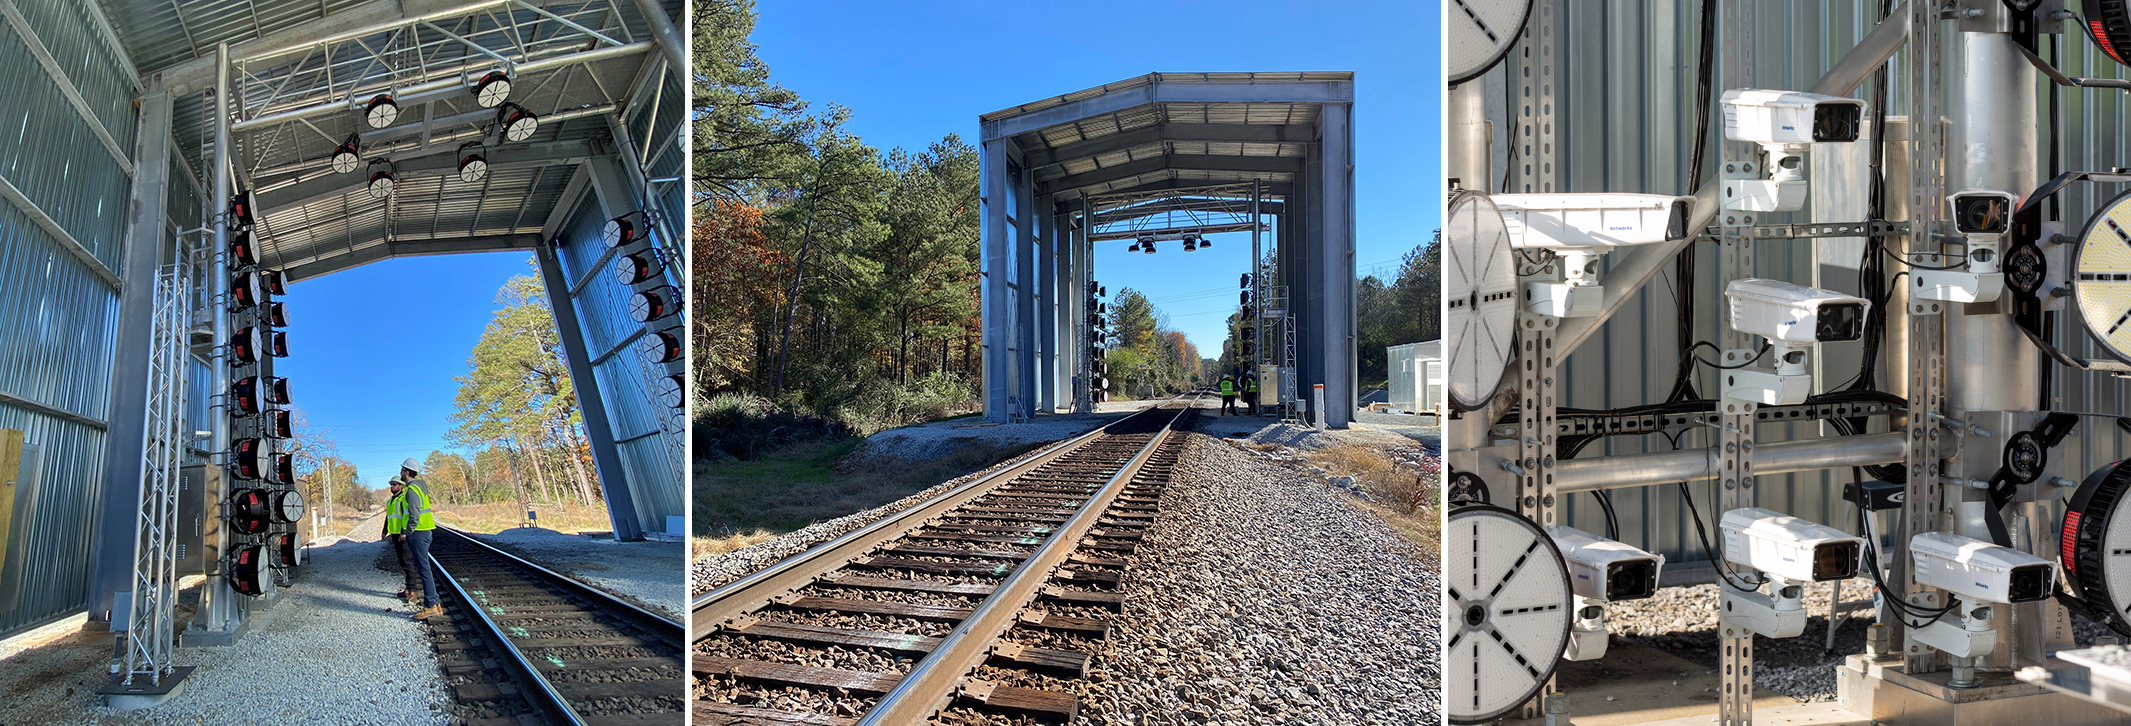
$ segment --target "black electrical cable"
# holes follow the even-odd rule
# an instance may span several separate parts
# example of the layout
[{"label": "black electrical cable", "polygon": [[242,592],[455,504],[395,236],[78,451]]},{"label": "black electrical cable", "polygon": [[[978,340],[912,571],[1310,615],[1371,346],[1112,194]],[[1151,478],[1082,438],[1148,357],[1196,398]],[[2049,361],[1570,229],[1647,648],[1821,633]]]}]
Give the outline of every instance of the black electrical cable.
[{"label": "black electrical cable", "polygon": [[[1696,194],[1704,179],[1710,126],[1714,68],[1713,49],[1715,44],[1717,5],[1715,0],[1703,0],[1700,11],[1699,44],[1697,55],[1695,125],[1686,194]],[[1676,341],[1683,346],[1694,338],[1696,246],[1692,239],[1675,256],[1674,266],[1676,319]],[[1666,401],[1682,401],[1698,398],[1694,385],[1694,364],[1688,357],[1692,348],[1686,348],[1676,368],[1674,385],[1666,397]]]},{"label": "black electrical cable", "polygon": [[[1945,615],[1960,608],[1960,601],[1950,595],[1947,605],[1936,607],[1923,606],[1907,603],[1905,597],[1886,584],[1882,573],[1878,551],[1879,539],[1871,527],[1871,519],[1867,511],[1860,505],[1855,507],[1858,514],[1860,529],[1867,541],[1862,564],[1867,568],[1872,580],[1882,595],[1881,601],[1894,611],[1905,627],[1912,628],[1926,627],[1936,622]],[[1853,481],[1861,484],[1862,478],[1859,467],[1853,467]],[[1910,623],[1911,618],[1922,619],[1922,623]]]},{"label": "black electrical cable", "polygon": [[1589,492],[1597,499],[1605,517],[1606,522],[1608,539],[1619,540],[1619,528],[1616,513],[1608,493],[1603,490],[1593,490]]},{"label": "black electrical cable", "polygon": [[1692,351],[1698,348],[1705,347],[1722,352],[1721,348],[1712,343],[1705,341],[1698,341],[1687,349],[1687,353],[1697,361],[1712,368],[1723,370],[1733,370],[1748,367],[1762,358],[1774,346],[1765,340],[1762,346],[1753,358],[1736,365],[1721,365],[1704,360],[1692,355]]}]

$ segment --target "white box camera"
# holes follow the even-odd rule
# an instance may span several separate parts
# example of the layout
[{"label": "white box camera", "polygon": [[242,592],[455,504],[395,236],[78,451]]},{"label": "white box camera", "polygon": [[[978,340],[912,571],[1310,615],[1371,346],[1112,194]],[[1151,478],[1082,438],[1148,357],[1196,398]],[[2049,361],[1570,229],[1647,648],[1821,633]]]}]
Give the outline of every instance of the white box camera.
[{"label": "white box camera", "polygon": [[1545,529],[1565,558],[1575,594],[1598,601],[1621,601],[1645,599],[1655,595],[1664,558],[1626,544],[1569,527],[1553,526]]},{"label": "white box camera", "polygon": [[2029,553],[1958,535],[1934,532],[1915,535],[1910,542],[1916,583],[1952,592],[1966,599],[1999,603],[2023,603],[2049,599],[2055,592],[2055,567],[2050,561]]},{"label": "white box camera", "polygon": [[1830,527],[1761,508],[1741,508],[1726,512],[1721,521],[1724,539],[1724,556],[1728,561],[1760,571],[1772,577],[1797,582],[1814,582],[1847,579],[1856,576],[1864,540]]},{"label": "white box camera", "polygon": [[1862,298],[1770,279],[1750,278],[1731,281],[1726,287],[1726,296],[1730,304],[1730,326],[1737,331],[1759,335],[1775,343],[1807,344],[1859,340],[1863,335],[1865,318],[1871,303]]},{"label": "white box camera", "polygon": [[1755,89],[1729,89],[1722,94],[1725,139],[1752,142],[1770,147],[1796,146],[1814,143],[1849,142],[1857,140],[1861,130],[1866,104],[1862,100],[1802,92]]},{"label": "white box camera", "polygon": [[1616,247],[1680,240],[1686,238],[1691,197],[1639,194],[1584,193],[1580,194],[1504,194],[1491,197],[1501,212],[1513,247],[1564,250],[1587,250],[1598,254]]}]

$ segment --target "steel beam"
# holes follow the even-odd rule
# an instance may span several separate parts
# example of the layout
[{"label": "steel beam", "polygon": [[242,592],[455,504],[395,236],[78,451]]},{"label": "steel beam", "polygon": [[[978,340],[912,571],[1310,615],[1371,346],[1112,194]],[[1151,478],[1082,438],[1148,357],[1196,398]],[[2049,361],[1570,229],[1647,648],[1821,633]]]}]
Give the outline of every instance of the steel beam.
[{"label": "steel beam", "polygon": [[1158,81],[1018,115],[986,119],[984,141],[1008,137],[1086,118],[1123,111],[1150,104],[1175,102],[1198,103],[1295,103],[1306,104],[1349,103],[1353,102],[1353,83],[1348,80],[1264,80],[1245,83],[1164,83]]},{"label": "steel beam", "polygon": [[1038,233],[1031,247],[1038,270],[1036,279],[1037,315],[1031,323],[1038,328],[1035,336],[1040,348],[1037,361],[1036,392],[1033,408],[1034,412],[1049,413],[1054,410],[1057,393],[1056,379],[1058,351],[1059,289],[1057,274],[1058,268],[1057,217],[1049,211],[1053,206],[1049,195],[1040,196],[1028,213],[1037,221]]},{"label": "steel beam", "polygon": [[[517,65],[515,70],[521,74],[530,74],[646,53],[654,49],[655,43],[641,42],[586,51]],[[234,131],[245,131],[322,115],[355,112],[349,99],[338,99],[250,118],[235,124]],[[395,88],[396,98],[405,98],[410,102],[422,94],[450,91],[461,86],[463,82],[457,75]]]},{"label": "steel beam", "polygon": [[1039,319],[1037,299],[1041,284],[1037,274],[1036,259],[1040,254],[1036,222],[1045,215],[1038,212],[1032,171],[1023,166],[1016,175],[1013,249],[1016,271],[1012,288],[1016,310],[1014,326],[1016,342],[1012,376],[1016,400],[1014,415],[1024,421],[1035,412],[1037,403],[1037,346]]},{"label": "steel beam", "polygon": [[384,260],[402,257],[535,249],[541,245],[542,237],[532,234],[506,234],[415,240],[386,240],[381,243],[357,248],[341,254],[317,259],[285,268],[284,272],[291,283],[314,278]]},{"label": "steel beam", "polygon": [[153,88],[141,98],[135,153],[141,172],[133,178],[123,268],[129,277],[120,291],[108,412],[111,422],[104,441],[104,502],[95,531],[96,541],[89,593],[89,619],[109,623],[118,593],[132,590],[135,525],[140,515],[139,507],[126,505],[140,501],[146,461],[147,417],[151,377],[156,278],[165,245],[164,230],[168,164],[162,162],[169,152],[173,105],[171,96],[159,88]]},{"label": "steel beam", "polygon": [[1313,143],[1319,134],[1316,127],[1308,125],[1262,125],[1161,123],[1155,125],[1087,139],[1050,148],[1041,148],[1028,152],[1029,166],[1040,170],[1073,159],[1091,157],[1165,141],[1273,143]]},{"label": "steel beam", "polygon": [[1304,160],[1291,157],[1257,157],[1166,154],[1160,157],[1128,162],[1111,167],[1040,181],[1044,188],[1053,194],[1166,170],[1218,171],[1248,173],[1298,173]]},{"label": "steel beam", "polygon": [[567,277],[554,245],[542,244],[535,250],[573,384],[573,390],[578,400],[599,481],[615,536],[618,541],[636,541],[644,539],[644,531],[637,517],[631,485],[617,451],[613,426],[589,354],[574,296],[569,295]]}]

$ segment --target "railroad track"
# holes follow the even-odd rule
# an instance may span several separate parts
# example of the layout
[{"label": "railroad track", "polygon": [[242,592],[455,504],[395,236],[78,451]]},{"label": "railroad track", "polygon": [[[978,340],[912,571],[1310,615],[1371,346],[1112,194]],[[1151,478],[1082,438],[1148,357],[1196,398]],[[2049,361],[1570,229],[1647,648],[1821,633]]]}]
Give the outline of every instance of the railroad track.
[{"label": "railroad track", "polygon": [[819,726],[980,722],[993,718],[1049,723],[1069,721],[1079,708],[1075,687],[1122,606],[1125,562],[1157,515],[1158,504],[1196,411],[1190,394],[1066,442],[705,594],[692,603],[691,704],[697,726],[796,724]]},{"label": "railroad track", "polygon": [[461,722],[474,726],[549,724],[553,726],[644,726],[685,723],[683,672],[684,627],[680,624],[453,530],[440,527],[430,550],[448,618],[431,618],[433,640]]}]

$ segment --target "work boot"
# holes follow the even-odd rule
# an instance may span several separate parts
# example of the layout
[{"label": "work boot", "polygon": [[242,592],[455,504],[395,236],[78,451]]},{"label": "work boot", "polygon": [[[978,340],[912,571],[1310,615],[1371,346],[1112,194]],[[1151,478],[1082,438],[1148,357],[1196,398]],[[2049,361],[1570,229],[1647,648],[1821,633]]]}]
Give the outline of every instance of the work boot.
[{"label": "work boot", "polygon": [[407,590],[403,590],[401,591],[397,591],[394,596],[403,600],[404,600],[410,596],[410,592]]},{"label": "work boot", "polygon": [[411,615],[413,620],[425,620],[431,617],[439,616],[444,614],[444,609],[440,604],[435,605],[431,605]]},{"label": "work boot", "polygon": [[421,601],[422,596],[420,592],[408,591],[403,594],[401,599],[406,603],[412,605],[418,605]]}]

